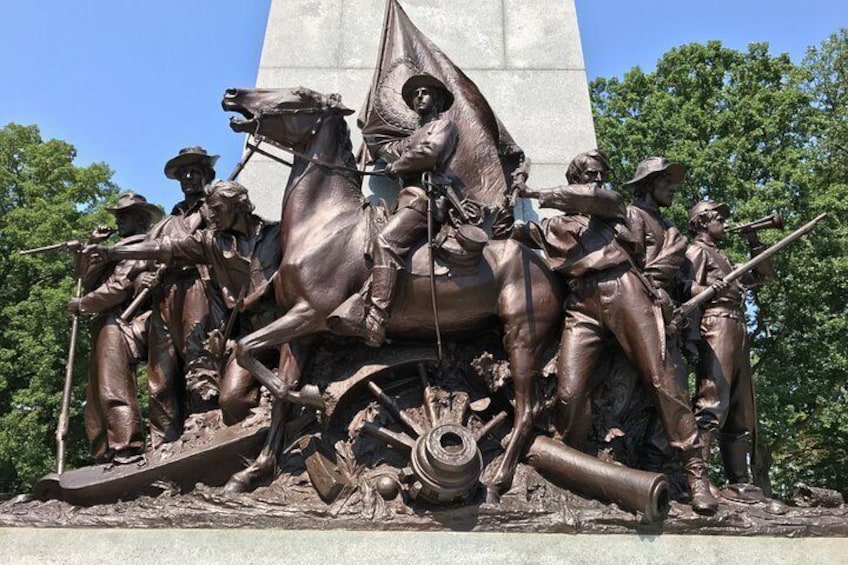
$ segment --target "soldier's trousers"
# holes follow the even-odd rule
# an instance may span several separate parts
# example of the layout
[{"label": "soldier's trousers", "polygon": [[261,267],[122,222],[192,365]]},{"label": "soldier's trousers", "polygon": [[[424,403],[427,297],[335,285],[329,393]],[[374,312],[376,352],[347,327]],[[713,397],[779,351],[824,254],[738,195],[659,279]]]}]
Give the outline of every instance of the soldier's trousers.
[{"label": "soldier's trousers", "polygon": [[94,319],[91,326],[92,347],[90,355],[84,421],[92,455],[97,462],[108,461],[117,451],[132,450],[141,450],[144,446],[135,370],[136,360],[133,356],[125,334],[119,326],[116,313],[106,313]]},{"label": "soldier's trousers", "polygon": [[215,304],[211,305],[204,281],[196,276],[186,277],[160,287],[160,296],[154,303],[150,322],[148,376],[150,433],[154,447],[162,443],[177,440],[181,434],[186,413],[186,374],[192,371],[216,371],[217,365],[204,348],[204,340],[208,337],[208,333],[223,316]]},{"label": "soldier's trousers", "polygon": [[670,446],[684,458],[694,453],[698,446],[697,428],[686,392],[676,381],[675,376],[677,370],[673,356],[669,355],[663,360],[661,350],[663,326],[657,318],[652,301],[636,274],[631,269],[612,268],[594,277],[581,279],[579,289],[567,298],[563,335],[559,349],[558,366],[557,415],[559,431],[566,443],[581,449],[585,447],[590,428],[590,394],[598,383],[592,382],[593,369],[608,340],[615,339],[634,366],[655,406]]},{"label": "soldier's trousers", "polygon": [[373,252],[373,256],[375,265],[399,269],[403,268],[403,262],[411,247],[427,234],[427,193],[419,187],[411,186],[403,189],[398,195],[398,210],[393,214],[376,239]]},{"label": "soldier's trousers", "polygon": [[705,313],[701,320],[701,336],[699,362],[696,374],[696,396],[693,402],[695,415],[699,428],[703,430],[718,430],[724,437],[739,438],[756,431],[756,411],[749,353],[747,332],[743,316],[713,315]]}]

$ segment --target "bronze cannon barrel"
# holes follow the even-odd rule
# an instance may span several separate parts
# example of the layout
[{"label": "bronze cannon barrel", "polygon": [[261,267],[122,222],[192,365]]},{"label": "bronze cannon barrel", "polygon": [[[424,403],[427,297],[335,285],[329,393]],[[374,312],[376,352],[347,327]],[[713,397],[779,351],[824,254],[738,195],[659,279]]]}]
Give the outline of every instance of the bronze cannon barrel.
[{"label": "bronze cannon barrel", "polygon": [[559,441],[543,436],[537,436],[528,450],[527,462],[552,482],[579,494],[614,502],[629,511],[642,513],[648,521],[653,522],[663,519],[667,512],[669,503],[669,486],[667,477],[663,474],[648,472],[605,462],[597,458],[567,446]]}]

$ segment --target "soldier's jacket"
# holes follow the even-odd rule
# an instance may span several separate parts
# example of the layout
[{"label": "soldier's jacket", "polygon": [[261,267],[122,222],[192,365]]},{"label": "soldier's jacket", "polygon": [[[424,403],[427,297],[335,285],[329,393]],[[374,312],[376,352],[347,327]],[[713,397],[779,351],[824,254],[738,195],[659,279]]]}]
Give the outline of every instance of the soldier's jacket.
[{"label": "soldier's jacket", "polygon": [[[89,280],[87,290],[91,289],[80,299],[80,312],[84,314],[98,314],[118,309],[130,302],[135,293],[134,280],[140,274],[151,269],[151,261],[128,259],[123,260],[97,268],[99,275],[97,282]],[[141,242],[146,238],[146,234],[138,234],[123,239],[114,246],[119,247]]]},{"label": "soldier's jacket", "polygon": [[567,214],[524,225],[522,229],[525,233],[516,237],[520,240],[531,239],[537,248],[543,249],[550,267],[570,278],[577,278],[628,263],[628,253],[636,266],[658,287],[670,286],[683,262],[686,240],[677,229],[654,212],[634,205],[625,207],[622,197],[615,191],[595,188],[589,185],[565,185],[540,192],[539,202],[541,207],[562,210]]},{"label": "soldier's jacket", "polygon": [[[695,296],[731,272],[735,268],[723,251],[705,237],[699,233],[686,251],[686,262],[682,269],[681,274],[688,297]],[[766,261],[752,271],[733,281],[725,292],[717,296],[703,306],[702,311],[706,314],[729,314],[736,313],[742,316],[745,297],[744,286],[752,286],[760,284],[770,278],[771,270],[771,261]]]},{"label": "soldier's jacket", "polygon": [[451,120],[445,117],[440,117],[420,127],[408,137],[403,139],[386,143],[379,147],[379,153],[389,162],[393,163],[393,167],[402,178],[405,186],[411,183],[415,184],[420,182],[420,173],[427,171],[434,171],[438,173],[447,173],[450,160],[455,151],[459,136],[457,127]]},{"label": "soldier's jacket", "polygon": [[[195,206],[187,207],[184,201],[176,204],[173,208],[170,216],[164,218],[149,231],[148,239],[154,240],[166,238],[177,239],[187,237],[205,227],[205,222],[200,210],[202,202],[198,202]],[[167,270],[162,286],[166,286],[170,280],[171,284],[177,279],[181,279],[201,277],[208,282],[208,275],[205,268],[199,271],[197,266],[192,264],[186,264]]]},{"label": "soldier's jacket", "polygon": [[686,239],[675,226],[661,216],[658,211],[647,208],[635,201],[627,210],[627,230],[622,231],[619,240],[629,251],[636,265],[642,272],[657,288],[661,288],[673,295],[677,295],[678,274],[685,261]]},{"label": "soldier's jacket", "polygon": [[265,222],[257,216],[252,217],[257,228],[254,234],[248,237],[210,230],[201,230],[188,237],[173,239],[166,237],[160,242],[160,248],[167,263],[180,265],[199,264],[210,265],[213,279],[220,291],[225,304],[229,309],[234,307],[241,292],[245,290],[245,303],[250,304],[262,297],[267,290],[281,262],[281,247],[279,237],[279,222]]}]

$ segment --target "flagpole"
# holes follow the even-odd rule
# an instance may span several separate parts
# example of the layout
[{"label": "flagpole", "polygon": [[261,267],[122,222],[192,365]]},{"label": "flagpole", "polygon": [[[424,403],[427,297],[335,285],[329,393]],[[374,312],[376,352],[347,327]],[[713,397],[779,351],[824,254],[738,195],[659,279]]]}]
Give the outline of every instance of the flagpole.
[{"label": "flagpole", "polygon": [[[388,31],[390,13],[392,5],[396,0],[386,0],[384,12],[383,28],[381,36],[377,66],[376,70],[374,74],[368,96],[363,123],[367,124],[371,114],[372,108],[371,101],[374,95],[379,78],[381,74],[386,45],[386,38]],[[363,137],[362,146],[360,153],[360,170],[364,171],[367,165],[369,150]]]}]

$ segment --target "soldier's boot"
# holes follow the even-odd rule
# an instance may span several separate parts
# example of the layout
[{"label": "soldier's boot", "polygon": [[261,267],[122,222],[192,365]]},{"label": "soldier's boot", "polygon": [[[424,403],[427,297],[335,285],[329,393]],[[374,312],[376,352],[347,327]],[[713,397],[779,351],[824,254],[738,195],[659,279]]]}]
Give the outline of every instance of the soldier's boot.
[{"label": "soldier's boot", "polygon": [[700,453],[704,463],[708,466],[711,459],[711,447],[715,431],[710,429],[699,429]]},{"label": "soldier's boot", "polygon": [[707,471],[707,467],[700,455],[692,454],[689,458],[684,461],[684,468],[687,481],[690,491],[691,505],[695,512],[705,515],[712,515],[718,510],[718,502],[711,492],[710,483]]},{"label": "soldier's boot", "polygon": [[[395,267],[378,265],[373,267],[371,276],[359,293],[353,295],[328,316],[327,321],[328,328],[338,335],[356,337],[364,341],[369,346],[378,347],[384,344],[389,310],[395,294],[395,284],[398,271]],[[367,295],[371,298],[367,301],[362,297],[365,288],[371,288]]]},{"label": "soldier's boot", "polygon": [[[711,447],[716,431],[712,429],[699,429],[700,454],[708,470],[711,459]],[[710,482],[710,490],[714,498],[718,499],[721,495],[720,490]]]},{"label": "soldier's boot", "polygon": [[379,347],[385,342],[386,328],[388,321],[388,315],[394,298],[398,271],[394,267],[386,266],[375,266],[372,270],[372,281],[369,307],[365,322],[367,334],[365,338],[366,345],[373,347]]},{"label": "soldier's boot", "polygon": [[748,438],[744,436],[726,435],[721,434],[719,440],[723,464],[728,485],[721,495],[733,501],[750,503],[763,502],[768,500],[762,490],[750,483],[748,464],[748,456],[750,449]]}]

